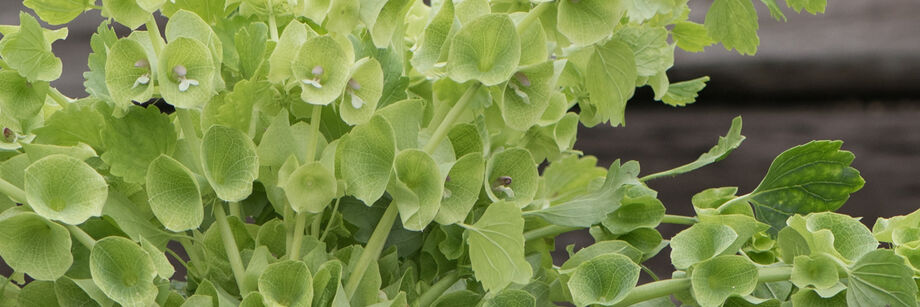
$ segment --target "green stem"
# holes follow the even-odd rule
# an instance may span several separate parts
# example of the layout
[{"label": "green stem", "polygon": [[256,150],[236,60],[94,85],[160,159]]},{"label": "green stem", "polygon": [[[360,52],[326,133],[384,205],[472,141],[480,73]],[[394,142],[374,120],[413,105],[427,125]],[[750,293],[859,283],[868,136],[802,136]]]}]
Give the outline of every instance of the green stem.
[{"label": "green stem", "polygon": [[294,260],[299,259],[300,255],[300,250],[303,242],[304,232],[306,221],[307,213],[297,213],[296,216],[295,226],[292,235],[292,243],[291,248],[288,252],[289,259]]},{"label": "green stem", "polygon": [[538,239],[550,236],[553,236],[572,231],[582,229],[582,228],[564,226],[554,225],[550,225],[531,230],[524,233],[525,242],[531,240]]},{"label": "green stem", "polygon": [[96,242],[97,241],[84,231],[78,227],[74,225],[65,225],[73,237],[88,249],[92,250]]},{"label": "green stem", "polygon": [[269,28],[271,40],[275,42],[279,42],[279,37],[277,29],[277,24],[274,13],[273,8],[273,0],[266,0],[267,4],[269,19]]},{"label": "green stem", "polygon": [[[285,226],[285,229],[292,229],[295,217],[295,213],[290,205],[285,206],[283,214],[283,222]],[[290,251],[293,243],[293,237],[294,231],[286,231],[286,250]]]},{"label": "green stem", "polygon": [[323,212],[322,212],[315,214],[311,224],[311,229],[310,234],[313,236],[318,238],[320,235]]},{"label": "green stem", "polygon": [[643,264],[639,266],[641,267],[641,269],[649,275],[654,281],[658,281],[661,280],[657,274],[645,265]]},{"label": "green stem", "polygon": [[792,265],[785,265],[783,266],[761,267],[758,271],[758,282],[772,282],[789,280],[791,276],[792,270]]},{"label": "green stem", "polygon": [[526,29],[528,27],[534,22],[539,19],[539,18],[550,6],[552,2],[544,2],[535,7],[528,12],[528,15],[518,24],[516,28],[519,32]]},{"label": "green stem", "polygon": [[183,267],[188,268],[188,265],[176,252],[169,248],[167,248],[165,249],[166,253],[170,255],[180,263]]},{"label": "green stem", "polygon": [[163,43],[162,36],[159,29],[155,19],[152,14],[146,23],[147,31],[150,37],[152,45],[155,53],[158,57],[163,48]]},{"label": "green stem", "polygon": [[181,109],[177,108],[176,113],[179,120],[182,133],[189,145],[191,149],[193,161],[195,164],[195,169],[192,170],[200,173],[203,168],[201,157],[201,142],[197,133],[195,126],[192,112],[187,109]]},{"label": "green stem", "polygon": [[245,269],[240,256],[238,247],[236,243],[231,229],[227,220],[227,217],[221,205],[216,204],[214,210],[217,225],[219,228],[225,251],[228,257],[235,280],[240,291],[242,294]]},{"label": "green stem", "polygon": [[629,292],[625,298],[612,306],[629,306],[641,302],[668,295],[690,288],[690,279],[686,278],[681,278],[679,279],[670,279],[652,282],[636,287]]},{"label": "green stem", "polygon": [[363,251],[347,281],[345,288],[347,297],[352,298],[370,263],[378,258],[386,241],[388,235],[398,215],[398,211],[396,205],[390,205],[382,216]]},{"label": "green stem", "polygon": [[443,277],[436,283],[433,285],[420,296],[417,302],[419,307],[427,307],[432,303],[439,297],[451,286],[459,280],[459,275],[457,271],[452,271]]},{"label": "green stem", "polygon": [[54,88],[50,88],[48,92],[49,97],[50,97],[56,102],[60,105],[63,106],[73,101],[74,100],[62,94],[58,89]]},{"label": "green stem", "polygon": [[[326,226],[322,234],[319,239],[319,241],[324,241],[324,240],[328,234],[331,228],[332,224],[331,219],[330,221]],[[341,198],[337,198],[333,208],[333,214],[338,211],[339,206]]]},{"label": "green stem", "polygon": [[665,214],[660,223],[672,224],[691,225],[699,222],[697,218],[695,217],[675,215]]},{"label": "green stem", "polygon": [[0,179],[0,192],[8,196],[14,201],[18,203],[25,204],[27,199],[26,195],[24,191],[18,187],[1,178]]},{"label": "green stem", "polygon": [[466,109],[473,97],[476,91],[480,88],[482,84],[477,82],[469,88],[451,109],[440,123],[423,149],[426,152],[430,154],[435,150],[447,134],[453,124]]},{"label": "green stem", "polygon": [[242,222],[243,218],[240,202],[229,202],[228,204],[230,215],[239,218]]}]

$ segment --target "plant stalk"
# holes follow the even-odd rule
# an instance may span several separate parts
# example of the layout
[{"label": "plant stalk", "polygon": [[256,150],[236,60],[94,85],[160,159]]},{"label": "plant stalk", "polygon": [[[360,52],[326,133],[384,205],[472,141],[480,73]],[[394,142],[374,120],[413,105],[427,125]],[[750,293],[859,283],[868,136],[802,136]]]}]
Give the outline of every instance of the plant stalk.
[{"label": "plant stalk", "polygon": [[390,205],[382,216],[363,251],[345,286],[346,296],[350,299],[354,294],[367,268],[371,262],[376,260],[381,252],[391,229],[398,215],[398,211],[396,205]]},{"label": "plant stalk", "polygon": [[438,146],[447,134],[453,124],[466,109],[476,91],[480,88],[482,84],[477,82],[468,89],[447,114],[433,133],[427,144],[424,146],[423,150],[427,153],[431,154]]},{"label": "plant stalk", "polygon": [[183,135],[188,142],[191,149],[193,161],[195,164],[195,169],[192,170],[200,173],[203,168],[201,157],[201,141],[198,137],[191,111],[187,109],[181,109],[177,108],[176,112]]},{"label": "plant stalk", "polygon": [[242,262],[238,247],[228,222],[227,217],[222,207],[218,204],[215,204],[214,212],[217,225],[219,228],[225,251],[228,257],[235,280],[241,294],[243,290],[245,268]]},{"label": "plant stalk", "polygon": [[515,27],[520,32],[526,29],[534,22],[539,19],[540,15],[541,15],[548,9],[552,2],[545,2],[538,5],[532,9],[528,12],[526,17]]},{"label": "plant stalk", "polygon": [[288,252],[289,259],[294,260],[298,259],[300,256],[300,251],[303,241],[307,213],[297,213],[296,216],[295,226],[292,235],[292,242],[291,247]]},{"label": "plant stalk", "polygon": [[700,221],[695,217],[675,215],[666,214],[659,223],[673,224],[692,225]]},{"label": "plant stalk", "polygon": [[50,97],[56,102],[63,107],[64,106],[69,103],[73,101],[73,99],[63,95],[58,89],[51,87],[48,92],[48,96]]},{"label": "plant stalk", "polygon": [[[331,228],[332,224],[331,219],[330,222],[326,224],[326,226],[323,231],[321,236],[319,237],[319,241],[324,241],[324,240],[328,234]],[[336,199],[332,212],[337,212],[339,207],[341,198]]]},{"label": "plant stalk", "polygon": [[457,271],[451,271],[428,289],[419,297],[418,302],[418,307],[428,307],[432,303],[446,291],[451,286],[459,280],[459,275]]},{"label": "plant stalk", "polygon": [[[641,302],[668,295],[691,288],[691,278],[678,278],[658,281],[645,284],[636,287],[628,293],[626,297],[613,306],[629,306]],[[786,266],[762,267],[758,268],[758,282],[772,282],[788,280],[791,276],[792,268],[791,264]]]},{"label": "plant stalk", "polygon": [[553,236],[572,231],[578,230],[583,228],[565,226],[555,225],[549,225],[543,227],[531,230],[524,233],[525,241],[529,241],[542,238],[549,236]]},{"label": "plant stalk", "polygon": [[277,28],[277,24],[273,8],[273,0],[266,0],[268,11],[270,36],[272,41],[277,42],[279,41],[279,36]]},{"label": "plant stalk", "polygon": [[[319,128],[321,120],[322,105],[314,105],[311,113],[310,126],[311,132],[308,144],[305,162],[309,163],[314,161],[316,157],[315,152],[320,135]],[[306,223],[307,212],[296,213],[296,219],[291,241],[290,249],[288,251],[289,259],[294,260],[300,258],[300,249],[302,245]]]},{"label": "plant stalk", "polygon": [[65,226],[69,231],[74,238],[88,249],[92,250],[96,242],[97,241],[84,231],[75,225],[71,225],[67,224]]},{"label": "plant stalk", "polygon": [[146,23],[145,23],[149,37],[150,35],[151,43],[154,49],[154,52],[158,57],[161,52],[163,48],[163,43],[162,36],[159,29],[155,19],[152,14]]},{"label": "plant stalk", "polygon": [[230,215],[241,219],[242,222],[243,218],[243,217],[240,203],[238,202],[229,202],[228,204]]}]

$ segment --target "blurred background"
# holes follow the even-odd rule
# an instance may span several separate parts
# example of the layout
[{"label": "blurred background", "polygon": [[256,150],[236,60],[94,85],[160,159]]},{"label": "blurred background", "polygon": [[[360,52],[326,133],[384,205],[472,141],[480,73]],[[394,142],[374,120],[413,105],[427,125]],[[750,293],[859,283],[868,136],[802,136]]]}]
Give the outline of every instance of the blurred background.
[{"label": "blurred background", "polygon": [[[680,109],[653,101],[649,88],[640,89],[627,107],[625,127],[581,129],[576,147],[588,155],[597,156],[604,168],[615,159],[638,160],[645,174],[672,168],[691,161],[715,144],[719,136],[725,134],[733,117],[743,115],[746,142],[725,160],[687,175],[650,182],[671,214],[692,214],[690,196],[709,187],[738,186],[741,193],[747,193],[757,186],[774,157],[786,149],[817,139],[845,140],[844,149],[856,153],[855,167],[861,171],[867,183],[838,211],[860,217],[871,227],[877,217],[904,214],[920,208],[920,32],[920,0],[878,0],[874,1],[832,1],[823,15],[796,14],[783,6],[789,21],[775,21],[759,1],[754,1],[760,15],[760,47],[756,56],[742,56],[715,45],[698,54],[677,51],[675,65],[668,73],[674,82],[710,75],[712,80],[695,103]],[[52,84],[70,97],[84,97],[82,73],[87,69],[90,37],[101,19],[97,10],[80,17],[69,25],[69,37],[52,45],[64,63],[62,78]],[[3,0],[0,6],[0,24],[18,24],[18,11],[25,10],[17,0]],[[591,238],[584,231],[562,235],[557,241],[557,251],[563,256],[565,245],[574,243],[580,247],[591,243]],[[665,250],[650,265],[660,276],[670,276],[669,252]],[[711,0],[691,0],[692,20],[702,22]],[[682,228],[663,225],[663,236],[670,237]]]}]

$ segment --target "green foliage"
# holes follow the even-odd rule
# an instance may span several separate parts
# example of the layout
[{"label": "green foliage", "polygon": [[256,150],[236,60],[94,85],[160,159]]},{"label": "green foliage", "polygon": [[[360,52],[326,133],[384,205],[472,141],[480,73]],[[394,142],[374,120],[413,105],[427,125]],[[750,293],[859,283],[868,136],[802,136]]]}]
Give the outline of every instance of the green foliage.
[{"label": "green foliage", "polygon": [[[62,65],[50,45],[67,36],[67,29],[46,30],[30,12],[20,12],[20,26],[0,26],[0,130],[0,258],[15,271],[0,286],[0,306],[540,306],[566,301],[579,306],[672,306],[670,294],[684,305],[697,306],[916,306],[920,264],[920,211],[877,221],[871,231],[856,218],[834,213],[864,183],[840,141],[814,141],[778,155],[758,187],[744,195],[735,186],[706,189],[691,198],[695,216],[673,216],[646,182],[659,178],[682,175],[724,159],[744,141],[740,116],[710,150],[686,165],[645,175],[636,161],[615,161],[607,168],[574,148],[579,126],[625,125],[625,112],[638,86],[650,86],[656,100],[676,108],[694,103],[709,77],[672,82],[668,76],[676,48],[698,53],[715,43],[747,55],[757,52],[758,17],[751,0],[714,0],[702,24],[689,20],[688,1],[670,0],[483,0],[385,1],[363,0],[26,0],[23,4],[49,25],[65,24],[89,9],[108,17],[91,38],[84,85],[89,97],[72,100],[50,86],[60,75]],[[596,242],[580,250],[568,249],[570,257],[560,266],[552,264],[553,236],[586,228]],[[637,285],[644,263],[667,248],[675,270],[670,279]],[[823,13],[825,0],[788,0],[784,4],[796,12]],[[776,0],[761,0],[776,20],[786,19]],[[660,224],[685,224],[676,236],[662,237]],[[128,35],[116,35],[112,21],[133,29]],[[173,259],[175,244],[180,244],[190,259]],[[168,18],[162,35],[159,31],[157,13]]]}]

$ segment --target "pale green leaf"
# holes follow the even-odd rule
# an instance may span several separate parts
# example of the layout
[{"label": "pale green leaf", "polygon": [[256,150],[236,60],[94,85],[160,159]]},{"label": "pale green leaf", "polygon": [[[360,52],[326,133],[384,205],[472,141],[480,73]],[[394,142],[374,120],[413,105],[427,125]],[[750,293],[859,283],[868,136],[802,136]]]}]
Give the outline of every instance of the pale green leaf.
[{"label": "pale green leaf", "polygon": [[25,0],[23,5],[34,10],[41,19],[52,25],[61,25],[69,22],[81,14],[91,6],[94,2],[86,0],[68,0],[64,1],[44,0]]},{"label": "pale green leaf", "polygon": [[18,299],[18,306],[29,306],[56,307],[60,306],[56,296],[53,282],[49,281],[37,280],[25,285],[19,294]]},{"label": "pale green leaf", "polygon": [[391,125],[395,133],[396,147],[400,150],[412,148],[419,148],[419,132],[423,117],[423,113],[418,111],[424,108],[424,101],[417,99],[407,99],[386,106],[376,111],[376,113],[387,120]]},{"label": "pale green leaf", "polygon": [[505,14],[489,14],[477,18],[464,25],[452,39],[448,57],[447,66],[449,77],[456,82],[462,83],[472,80],[476,80],[488,86],[499,84],[509,79],[516,69],[521,56],[520,40],[512,20]]},{"label": "pale green leaf", "polygon": [[629,0],[622,2],[626,7],[626,14],[629,18],[630,22],[635,23],[641,23],[653,17],[657,14],[666,14],[671,12],[676,6],[676,2],[673,0]]},{"label": "pale green leaf", "polygon": [[394,163],[394,176],[387,186],[387,190],[393,198],[391,205],[397,205],[403,226],[408,230],[421,231],[433,220],[437,214],[443,194],[444,178],[441,174],[435,161],[432,157],[423,151],[415,149],[406,149],[397,154]]},{"label": "pale green leaf", "polygon": [[95,216],[100,216],[107,197],[108,187],[103,177],[92,168],[84,162],[72,157],[61,155],[51,155],[31,164],[25,171],[25,190],[28,202],[35,212],[47,218],[74,225],[81,224],[89,218]]},{"label": "pale green leaf", "polygon": [[563,264],[559,269],[560,273],[567,274],[571,274],[583,263],[596,257],[608,254],[617,254],[625,256],[635,263],[640,263],[643,257],[643,252],[624,241],[618,240],[610,240],[606,241],[600,241],[581,249],[567,260]]},{"label": "pale green leaf", "polygon": [[813,256],[800,255],[795,257],[794,264],[790,280],[797,287],[803,289],[809,286],[813,286],[818,289],[825,289],[830,287],[836,285],[839,279],[837,266],[833,259],[829,259],[827,255],[820,254]]},{"label": "pale green leaf", "polygon": [[521,55],[519,65],[524,66],[538,64],[547,61],[550,57],[549,51],[547,45],[547,39],[545,31],[541,23],[539,22],[534,22],[524,29],[518,29],[518,33],[522,45],[521,48]]},{"label": "pale green leaf", "polygon": [[175,269],[166,257],[165,252],[161,250],[146,239],[142,237],[141,242],[141,246],[146,253],[148,254],[154,265],[154,267],[159,277],[167,280],[171,278],[175,272]]},{"label": "pale green leaf", "polygon": [[878,306],[882,305],[893,306],[917,306],[917,285],[912,278],[911,269],[905,264],[903,259],[890,250],[880,249],[865,254],[849,268],[848,285],[846,300],[849,306]]},{"label": "pale green leaf", "polygon": [[652,196],[643,196],[638,198],[624,197],[620,202],[620,206],[616,209],[608,214],[602,223],[607,230],[616,235],[627,233],[639,228],[654,228],[659,224],[665,213],[665,208],[661,201]]},{"label": "pale green leaf", "polygon": [[453,165],[447,175],[444,185],[440,208],[435,219],[439,223],[445,225],[461,222],[465,219],[476,202],[480,194],[485,168],[485,162],[480,153],[476,152],[465,155],[458,160]]},{"label": "pale green leaf", "polygon": [[312,275],[306,265],[300,261],[287,260],[269,265],[259,278],[258,285],[259,291],[263,297],[263,301],[269,306],[309,307],[312,303],[313,295]]},{"label": "pale green leaf", "polygon": [[387,120],[379,116],[375,116],[367,123],[356,127],[341,142],[338,147],[337,160],[348,162],[339,164],[342,176],[346,183],[347,194],[352,195],[369,206],[382,196],[391,175],[396,152],[396,144],[393,130]]},{"label": "pale green leaf", "polygon": [[131,29],[136,29],[142,25],[152,17],[149,13],[139,6],[136,0],[102,0],[103,10],[103,16],[114,18],[116,22],[126,26]]},{"label": "pale green leaf", "polygon": [[73,280],[68,277],[64,276],[54,281],[54,290],[58,303],[62,307],[89,307],[102,306],[96,301]]},{"label": "pale green leaf", "polygon": [[705,76],[694,79],[670,84],[666,93],[661,99],[662,102],[672,106],[683,106],[695,102],[699,92],[703,90],[709,80],[709,76]]},{"label": "pale green leaf", "polygon": [[342,101],[339,107],[340,115],[345,122],[351,125],[361,124],[367,122],[373,116],[383,92],[384,80],[384,74],[381,65],[376,59],[367,57],[359,60],[355,63],[348,81]]},{"label": "pale green leaf", "polygon": [[722,43],[724,47],[728,50],[736,49],[740,54],[752,55],[756,53],[759,42],[759,38],[757,34],[758,27],[758,17],[752,2],[748,0],[715,0],[707,12],[704,24],[709,34],[714,40]]},{"label": "pale green leaf", "polygon": [[490,158],[486,167],[486,179],[484,183],[484,188],[492,201],[504,200],[519,207],[523,207],[531,202],[536,194],[538,186],[538,173],[536,165],[529,152],[520,148],[511,148],[495,154]]},{"label": "pale green leaf", "polygon": [[136,41],[127,39],[120,39],[108,49],[105,68],[105,80],[108,91],[117,106],[123,110],[132,105],[132,101],[144,102],[152,97],[154,90],[154,84],[157,77],[153,59],[149,58],[144,47]]},{"label": "pale green leaf", "polygon": [[59,224],[49,221],[34,213],[9,209],[0,216],[0,255],[6,264],[16,271],[25,273],[37,280],[54,280],[64,275],[73,262],[73,257],[70,251],[71,247],[71,239],[68,230]]},{"label": "pale green leaf", "polygon": [[585,85],[591,97],[591,102],[597,109],[597,115],[601,122],[610,121],[611,125],[616,126],[624,123],[624,114],[627,100],[632,97],[635,91],[635,81],[637,74],[635,59],[632,49],[626,44],[614,38],[601,46],[597,46],[590,57],[585,78]]},{"label": "pale green leaf", "polygon": [[673,60],[674,46],[667,43],[668,31],[663,27],[635,26],[629,26],[618,31],[615,37],[629,46],[633,50],[638,77],[647,77],[655,75],[670,68],[673,64]]},{"label": "pale green leaf", "polygon": [[845,306],[847,305],[846,292],[841,292],[829,298],[825,298],[821,296],[814,290],[800,290],[800,291],[792,295],[790,300],[794,306],[830,307]]},{"label": "pale green leaf", "polygon": [[688,21],[682,21],[675,24],[671,31],[672,36],[678,47],[686,51],[693,52],[702,52],[705,48],[715,43],[709,35],[706,27],[701,24]]},{"label": "pale green leaf", "polygon": [[0,72],[0,108],[5,116],[10,116],[15,119],[21,121],[26,121],[36,117],[39,113],[44,105],[45,99],[49,89],[48,83],[42,81],[30,82],[15,71],[9,70],[4,70]]},{"label": "pale green leaf", "polygon": [[437,13],[424,29],[424,33],[419,42],[418,47],[412,55],[411,62],[413,67],[421,73],[426,73],[433,69],[437,63],[445,61],[450,42],[451,35],[456,31],[454,24],[454,5],[453,0],[444,0],[440,6]]},{"label": "pale green leaf", "polygon": [[[293,125],[289,125],[289,117],[287,111],[283,110],[273,119],[265,132],[262,136],[257,150],[260,160],[260,164],[264,166],[281,167],[288,158],[293,155],[299,163],[305,163],[308,150],[308,142],[303,140],[310,140],[312,132],[309,127],[305,122],[299,122]],[[319,157],[327,146],[325,136],[319,136],[314,157]]]},{"label": "pale green leaf", "polygon": [[567,283],[576,305],[583,306],[594,304],[611,305],[623,299],[629,291],[633,289],[638,281],[640,268],[632,259],[621,254],[611,253],[598,256],[579,264]]},{"label": "pale green leaf", "polygon": [[566,36],[568,39],[577,45],[582,46],[593,44],[611,35],[621,18],[626,12],[620,1],[598,0],[583,0],[579,1],[560,1],[557,10],[557,18],[556,22],[559,32]]},{"label": "pale green leaf", "polygon": [[240,59],[240,73],[244,79],[253,79],[257,77],[263,77],[264,74],[256,76],[255,74],[260,71],[260,68],[263,64],[264,60],[263,55],[268,47],[267,44],[269,33],[269,29],[264,23],[258,22],[254,22],[240,29],[234,36],[235,47]]},{"label": "pale green leaf", "polygon": [[469,254],[475,276],[488,291],[497,291],[504,288],[512,282],[524,284],[531,278],[532,269],[524,257],[523,219],[518,208],[514,204],[502,201],[490,204],[479,220],[473,225],[466,225],[465,236],[469,245]]},{"label": "pale green leaf", "polygon": [[290,79],[293,75],[291,70],[291,66],[300,47],[310,36],[306,26],[296,20],[292,20],[284,29],[279,39],[278,44],[269,57],[269,72],[268,79],[274,83],[278,83]]},{"label": "pale green leaf", "polygon": [[126,182],[142,184],[146,182],[146,172],[151,161],[163,154],[170,155],[175,151],[177,138],[175,128],[166,115],[160,113],[158,109],[152,106],[147,108],[131,106],[122,118],[108,118],[105,122],[106,126],[102,132],[102,141],[106,151],[101,154],[101,159],[111,166],[110,173],[122,177]]},{"label": "pale green leaf", "polygon": [[203,220],[204,211],[198,182],[194,174],[177,160],[165,155],[161,155],[150,163],[146,177],[146,188],[148,200],[153,213],[166,229],[177,232],[199,228]]},{"label": "pale green leaf", "polygon": [[301,166],[291,174],[283,185],[287,198],[295,212],[322,213],[323,211],[336,196],[337,183],[333,173],[318,162],[313,162]]},{"label": "pale green leaf", "polygon": [[329,8],[326,13],[325,24],[325,28],[334,33],[347,34],[351,33],[360,21],[360,12],[362,8],[360,0],[330,0]]},{"label": "pale green leaf", "polygon": [[241,201],[252,193],[253,182],[258,176],[259,161],[255,146],[250,138],[239,130],[217,125],[210,127],[202,138],[201,155],[203,166],[204,174],[211,186],[215,191],[218,197],[225,201]]},{"label": "pale green leaf", "polygon": [[47,41],[42,27],[35,18],[25,12],[20,12],[20,31],[4,36],[0,45],[0,55],[8,66],[31,81],[53,81],[60,77],[62,69],[62,61],[52,53],[51,42]]},{"label": "pale green leaf", "polygon": [[109,21],[103,21],[98,27],[96,31],[90,38],[90,44],[92,51],[88,57],[88,71],[83,73],[85,91],[92,97],[107,100],[111,99],[105,81],[105,66],[107,59],[108,50],[118,39],[114,31],[110,26]]},{"label": "pale green leaf", "polygon": [[344,50],[342,46],[332,36],[321,36],[308,39],[301,47],[294,59],[291,69],[296,80],[302,88],[301,99],[305,102],[316,105],[327,105],[340,96],[348,82],[351,64],[354,60],[352,54]]},{"label": "pale green leaf", "polygon": [[[408,0],[393,0],[389,1],[384,1],[382,7],[369,18],[362,18],[369,29],[374,45],[379,48],[386,48],[394,38],[394,35],[399,27],[404,27],[406,14],[414,1]],[[364,11],[364,6],[362,3],[362,11]],[[367,22],[372,18],[373,22]],[[378,1],[370,1],[373,2],[380,2]]]},{"label": "pale green leaf", "polygon": [[736,232],[729,226],[710,223],[698,223],[680,232],[671,239],[670,245],[672,250],[671,255],[671,261],[674,266],[679,269],[685,269],[696,263],[712,258],[721,254],[727,250],[727,249],[738,236]]},{"label": "pale green leaf", "polygon": [[756,288],[758,274],[757,267],[749,260],[742,256],[732,255],[723,255],[701,263],[694,268],[691,275],[691,286],[694,297],[703,307],[711,307],[720,306],[729,297],[734,295],[743,296],[752,292]]},{"label": "pale green leaf", "polygon": [[556,83],[556,78],[554,62],[547,61],[542,63],[524,68],[516,72],[503,89],[502,99],[499,104],[505,124],[510,128],[521,131],[525,131],[537,123],[545,111]]},{"label": "pale green leaf", "polygon": [[505,289],[489,299],[483,302],[482,307],[532,307],[536,306],[536,298],[526,291],[518,289]]},{"label": "pale green leaf", "polygon": [[323,307],[330,306],[334,306],[338,307],[337,302],[339,304],[344,303],[339,299],[343,294],[341,282],[343,266],[342,262],[338,260],[330,260],[321,265],[313,277],[313,306]]},{"label": "pale green leaf", "polygon": [[816,15],[819,13],[824,13],[827,5],[827,0],[786,0],[787,6],[792,9],[799,13],[804,9],[811,14]]},{"label": "pale green leaf", "polygon": [[153,303],[157,293],[156,288],[153,283],[153,279],[157,274],[153,262],[145,251],[133,241],[122,237],[111,236],[98,240],[92,249],[89,263],[93,281],[109,298],[126,307],[132,306],[145,307]]},{"label": "pale green leaf", "polygon": [[845,203],[850,194],[862,188],[864,181],[857,170],[850,166],[855,156],[850,152],[840,150],[842,141],[814,141],[790,149],[777,156],[760,185],[752,192],[750,200],[754,204],[758,219],[771,225],[775,231],[784,227],[786,219],[793,214],[836,210]]},{"label": "pale green leaf", "polygon": [[264,298],[259,292],[250,292],[249,294],[245,295],[244,299],[240,303],[239,307],[265,307],[264,302],[263,304]]},{"label": "pale green leaf", "polygon": [[[548,196],[565,201],[547,208],[532,213],[554,224],[575,227],[589,227],[604,220],[608,213],[617,209],[620,205],[620,201],[626,193],[626,187],[638,185],[639,163],[632,161],[622,164],[617,160],[612,163],[602,187],[584,194],[563,194],[575,192],[586,192],[586,187],[592,181],[603,175],[600,170],[582,171],[584,167],[569,166],[570,170],[565,167],[570,164],[557,162],[551,164],[544,173],[545,183],[550,190]],[[596,161],[589,160],[591,168]]]},{"label": "pale green leaf", "polygon": [[742,118],[739,116],[733,119],[732,124],[725,136],[720,136],[716,145],[707,152],[700,155],[695,161],[670,170],[654,174],[655,177],[673,176],[690,172],[723,159],[735,149],[739,147],[745,138],[741,133],[742,125]]}]

